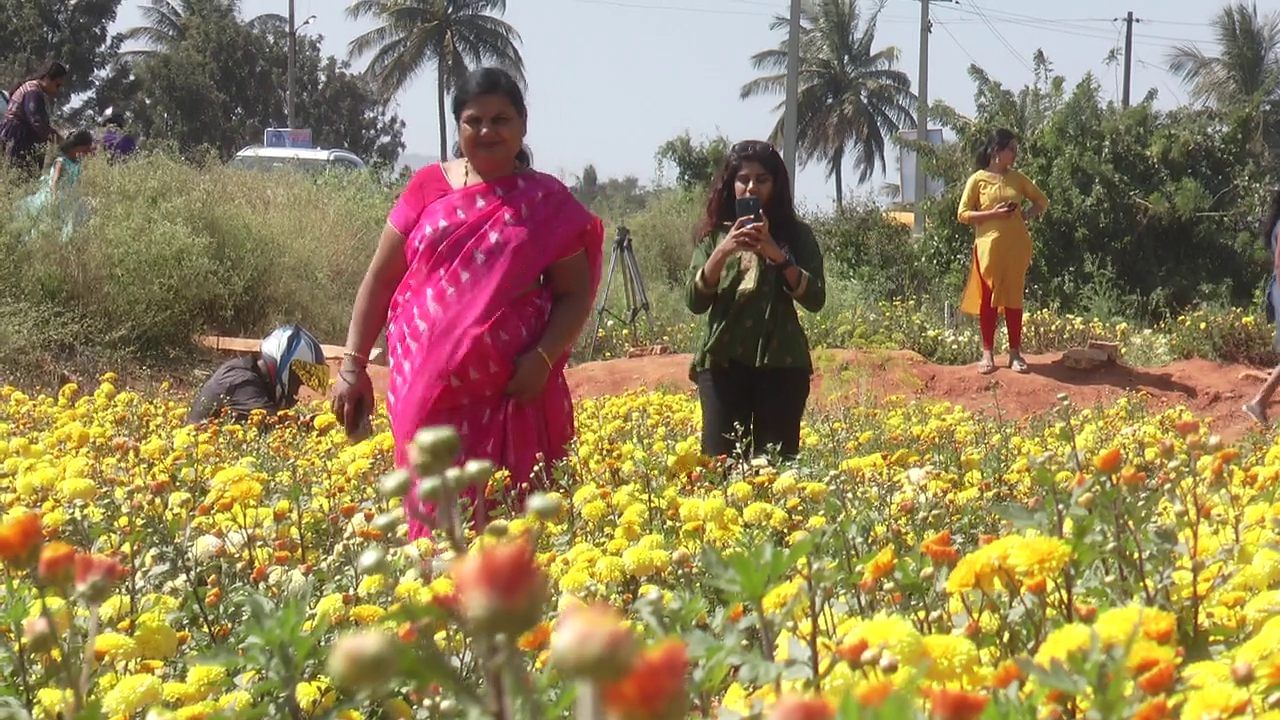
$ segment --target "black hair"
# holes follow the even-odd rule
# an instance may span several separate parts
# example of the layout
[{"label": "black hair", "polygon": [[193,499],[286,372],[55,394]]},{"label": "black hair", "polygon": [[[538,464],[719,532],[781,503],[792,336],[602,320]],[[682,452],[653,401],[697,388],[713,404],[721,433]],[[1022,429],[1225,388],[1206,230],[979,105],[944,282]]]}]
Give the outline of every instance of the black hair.
[{"label": "black hair", "polygon": [[10,94],[14,93],[24,84],[33,80],[56,80],[64,78],[68,75],[68,70],[64,64],[58,61],[50,61],[40,70],[34,74],[26,78],[13,87]]},{"label": "black hair", "polygon": [[772,145],[764,141],[747,140],[733,145],[713,181],[704,216],[694,232],[695,243],[710,235],[716,228],[736,221],[736,178],[745,162],[758,162],[772,177],[773,189],[767,204],[763,209],[771,225],[785,237],[798,222],[795,211],[790,179],[784,160]]},{"label": "black hair", "polygon": [[65,138],[58,148],[63,155],[69,155],[74,149],[85,147],[92,147],[94,144],[94,137],[92,131],[85,129],[80,129],[75,131]]},{"label": "black hair", "polygon": [[1006,149],[1013,143],[1018,141],[1017,135],[1007,128],[998,128],[992,132],[981,146],[977,150],[975,161],[976,168],[982,170],[987,169],[996,153]]},{"label": "black hair", "polygon": [[1277,224],[1280,224],[1280,188],[1275,188],[1272,193],[1269,210],[1266,218],[1261,228],[1261,238],[1265,247],[1273,254],[1275,249],[1273,245]]},{"label": "black hair", "polygon": [[[460,123],[462,115],[467,105],[477,97],[488,95],[500,95],[509,101],[522,121],[527,121],[528,115],[523,90],[514,76],[504,69],[495,67],[481,67],[468,74],[455,91],[452,103],[452,111],[456,123]],[[528,148],[521,148],[515,159],[526,167],[531,166],[531,154]]]}]

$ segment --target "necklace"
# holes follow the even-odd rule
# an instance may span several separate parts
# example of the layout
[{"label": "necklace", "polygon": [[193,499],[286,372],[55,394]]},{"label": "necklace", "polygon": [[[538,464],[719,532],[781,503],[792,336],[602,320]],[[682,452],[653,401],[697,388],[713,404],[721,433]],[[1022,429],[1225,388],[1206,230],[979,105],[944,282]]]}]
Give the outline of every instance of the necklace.
[{"label": "necklace", "polygon": [[[469,159],[464,158],[464,181],[462,187],[468,187],[470,184],[471,171],[472,167]],[[521,166],[517,162],[512,169],[512,174],[519,171]],[[485,178],[478,178],[483,182]]]}]

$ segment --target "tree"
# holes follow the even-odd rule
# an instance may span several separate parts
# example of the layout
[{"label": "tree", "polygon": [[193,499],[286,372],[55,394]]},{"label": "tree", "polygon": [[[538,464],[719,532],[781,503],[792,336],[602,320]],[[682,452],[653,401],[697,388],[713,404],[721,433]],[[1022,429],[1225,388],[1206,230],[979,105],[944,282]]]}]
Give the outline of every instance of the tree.
[{"label": "tree", "polygon": [[[851,152],[860,183],[869,180],[877,168],[885,172],[886,139],[916,122],[910,107],[915,100],[907,75],[896,69],[899,53],[896,47],[875,48],[876,27],[882,0],[864,21],[857,0],[807,0],[802,4],[799,76],[797,151],[802,165],[817,160],[825,161],[828,177],[834,177],[838,208],[843,203],[843,165],[846,155]],[[756,53],[751,59],[754,69],[768,73],[743,85],[741,98],[784,93],[788,57],[785,37],[776,48]],[[771,136],[776,144],[781,142],[783,127],[783,103],[778,104],[779,118]],[[777,17],[770,26],[775,32],[789,29],[789,20]]]},{"label": "tree", "polygon": [[348,47],[352,59],[372,53],[367,72],[373,80],[382,101],[389,103],[427,64],[434,64],[437,72],[437,95],[441,158],[447,157],[447,124],[445,104],[446,92],[456,88],[472,66],[491,62],[505,67],[523,82],[524,74],[523,60],[518,45],[521,41],[518,31],[499,17],[505,13],[506,0],[355,0],[346,11],[352,20],[376,19],[382,24],[352,40]]},{"label": "tree", "polygon": [[6,90],[50,60],[59,60],[68,67],[69,75],[64,94],[68,97],[89,89],[94,75],[109,63],[108,47],[109,27],[115,21],[121,0],[0,0],[0,82]]},{"label": "tree", "polygon": [[1235,2],[1222,8],[1212,21],[1213,32],[1222,52],[1217,56],[1206,55],[1193,43],[1180,44],[1171,50],[1168,59],[1170,71],[1181,78],[1190,87],[1192,99],[1226,109],[1243,103],[1257,108],[1265,100],[1275,98],[1280,88],[1280,13],[1272,12],[1264,16],[1259,15],[1256,3]]},{"label": "tree", "polygon": [[685,190],[709,187],[728,154],[731,143],[729,139],[723,136],[717,136],[705,142],[695,143],[687,131],[661,144],[656,154],[656,158],[660,165],[669,163],[675,166],[677,184]]}]

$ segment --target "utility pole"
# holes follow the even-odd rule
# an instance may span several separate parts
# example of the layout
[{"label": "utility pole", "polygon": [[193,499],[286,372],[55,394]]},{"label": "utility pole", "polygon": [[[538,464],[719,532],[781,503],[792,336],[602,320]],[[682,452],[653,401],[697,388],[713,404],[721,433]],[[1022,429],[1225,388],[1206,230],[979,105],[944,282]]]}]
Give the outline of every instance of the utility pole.
[{"label": "utility pole", "polygon": [[[931,25],[929,14],[931,0],[919,0],[921,6],[919,71],[917,85],[918,106],[917,111],[917,143],[924,144],[928,142],[928,73],[929,65],[928,56]],[[916,150],[913,221],[913,232],[918,238],[924,234],[924,220],[923,203],[927,190],[927,179],[921,160],[921,153]]]},{"label": "utility pole", "polygon": [[1131,95],[1132,60],[1133,30],[1134,23],[1142,21],[1135,19],[1133,11],[1129,11],[1125,17],[1126,31],[1124,58],[1124,76],[1122,96],[1122,107],[1127,109],[1130,105]]},{"label": "utility pole", "polygon": [[295,25],[295,0],[288,0],[288,27],[289,31],[288,44],[286,109],[288,127],[291,129],[295,127],[295,86],[296,64],[296,47],[297,29]]},{"label": "utility pole", "polygon": [[798,131],[798,99],[799,83],[798,72],[800,61],[799,51],[801,26],[800,21],[801,0],[791,0],[787,69],[785,91],[785,103],[783,128],[784,162],[791,180],[793,192],[796,181],[796,166]]}]

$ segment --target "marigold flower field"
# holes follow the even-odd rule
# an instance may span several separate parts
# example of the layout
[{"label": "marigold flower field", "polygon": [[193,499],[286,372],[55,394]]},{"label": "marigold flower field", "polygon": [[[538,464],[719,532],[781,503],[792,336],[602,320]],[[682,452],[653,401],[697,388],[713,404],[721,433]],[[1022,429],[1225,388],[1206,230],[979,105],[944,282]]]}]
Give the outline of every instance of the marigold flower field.
[{"label": "marigold flower field", "polygon": [[1094,410],[1063,403],[1040,419],[1011,423],[980,417],[949,404],[896,400],[813,415],[803,431],[803,456],[794,466],[716,461],[698,456],[696,400],[680,395],[647,392],[578,402],[579,440],[552,487],[475,533],[459,490],[478,483],[501,505],[503,477],[478,462],[455,468],[447,431],[423,434],[413,465],[446,513],[435,538],[407,543],[400,497],[407,477],[390,471],[391,441],[383,419],[373,439],[351,446],[331,415],[265,417],[199,431],[182,426],[185,398],[146,397],[117,389],[110,374],[94,389],[65,388],[54,397],[0,389],[0,714],[6,717],[199,718],[705,717],[820,718],[1180,718],[1280,717],[1280,447],[1257,437],[1229,447],[1182,410],[1148,414],[1135,399]]}]

